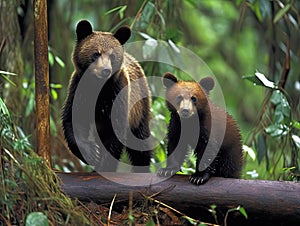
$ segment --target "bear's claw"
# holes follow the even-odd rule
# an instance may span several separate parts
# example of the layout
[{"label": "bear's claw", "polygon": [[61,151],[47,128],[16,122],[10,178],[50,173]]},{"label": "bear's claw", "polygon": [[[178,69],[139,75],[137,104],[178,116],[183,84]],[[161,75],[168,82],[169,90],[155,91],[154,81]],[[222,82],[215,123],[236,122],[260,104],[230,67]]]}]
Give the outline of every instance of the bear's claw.
[{"label": "bear's claw", "polygon": [[167,177],[175,175],[179,170],[180,169],[170,168],[172,167],[168,167],[166,168],[162,168],[158,170],[157,175],[161,177]]},{"label": "bear's claw", "polygon": [[193,184],[197,185],[201,185],[205,183],[209,180],[210,176],[210,174],[206,172],[205,173],[197,174],[192,174],[189,179],[189,181]]}]

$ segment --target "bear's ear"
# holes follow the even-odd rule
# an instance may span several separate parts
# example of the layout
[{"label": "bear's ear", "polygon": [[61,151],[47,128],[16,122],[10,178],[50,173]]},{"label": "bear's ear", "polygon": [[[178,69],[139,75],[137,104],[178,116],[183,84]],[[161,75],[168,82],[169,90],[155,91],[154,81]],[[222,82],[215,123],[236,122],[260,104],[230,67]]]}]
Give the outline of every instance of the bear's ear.
[{"label": "bear's ear", "polygon": [[128,39],[130,38],[131,34],[131,29],[127,26],[123,26],[121,27],[114,33],[114,37],[121,43],[121,45],[125,44]]},{"label": "bear's ear", "polygon": [[206,93],[206,94],[210,94],[208,93],[213,89],[215,84],[213,78],[211,77],[206,77],[202,79],[199,82],[199,83]]},{"label": "bear's ear", "polygon": [[81,20],[77,25],[76,29],[77,41],[78,43],[88,36],[89,35],[93,33],[93,31],[92,26],[89,21],[85,20]]},{"label": "bear's ear", "polygon": [[177,79],[175,76],[176,75],[171,74],[170,72],[166,72],[163,76],[162,80],[163,84],[166,88],[168,88],[175,84],[175,82],[176,84],[178,80]]}]

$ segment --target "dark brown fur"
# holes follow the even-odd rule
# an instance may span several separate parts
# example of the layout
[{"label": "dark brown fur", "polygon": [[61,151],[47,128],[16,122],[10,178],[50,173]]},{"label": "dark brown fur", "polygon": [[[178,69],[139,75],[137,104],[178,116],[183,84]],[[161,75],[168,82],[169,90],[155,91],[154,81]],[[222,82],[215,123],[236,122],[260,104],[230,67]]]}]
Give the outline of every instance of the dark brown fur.
[{"label": "dark brown fur", "polygon": [[[86,162],[80,150],[90,153],[90,159],[95,162],[103,171],[115,171],[116,165],[106,160],[104,148],[116,159],[119,159],[124,146],[119,140],[112,125],[111,120],[118,120],[116,124],[128,122],[130,129],[134,136],[142,140],[148,138],[150,134],[149,126],[150,114],[150,93],[144,73],[142,69],[132,56],[126,53],[122,46],[129,38],[131,33],[129,27],[122,27],[114,34],[107,32],[93,31],[91,25],[88,21],[80,21],[76,27],[77,40],[73,54],[73,61],[75,69],[70,81],[68,95],[63,108],[62,121],[65,137],[70,149],[77,157]],[[72,119],[72,110],[74,97],[79,83],[82,77],[87,70],[89,76],[84,79],[90,79],[90,87],[87,87],[87,92],[79,95],[81,101],[74,107],[81,109],[85,108],[89,98],[89,89],[94,89],[99,90],[99,94],[96,105],[96,109],[88,109],[95,112],[95,118],[97,133],[92,136],[99,136],[104,146],[99,148],[99,144],[91,139],[91,129],[88,127],[91,122],[86,122],[84,118],[79,120],[79,125],[82,121],[82,129],[80,126],[80,136],[75,139],[74,135]],[[140,166],[150,165],[150,150],[142,152],[128,147],[126,149],[133,165]],[[113,103],[120,92],[126,85],[128,89],[117,108],[120,113],[117,118],[112,118],[111,111]],[[98,84],[104,85],[101,90]]]},{"label": "dark brown fur", "polygon": [[[213,88],[214,84],[213,79],[209,77],[203,79],[199,82],[189,81],[178,81],[176,77],[170,73],[166,73],[163,78],[163,82],[166,87],[166,100],[167,106],[171,113],[171,117],[168,132],[168,155],[167,168],[159,170],[159,175],[167,176],[174,174],[178,171],[186,156],[189,144],[193,148],[197,158],[196,167],[196,172],[190,177],[190,181],[197,185],[203,184],[208,181],[211,176],[215,176],[236,178],[240,177],[243,162],[241,136],[238,128],[233,118],[222,109],[211,102],[208,96],[209,91]],[[206,152],[211,153],[212,159],[203,162],[204,165],[200,165],[200,161]],[[212,133],[212,121],[216,128]],[[222,134],[222,124],[225,126]],[[208,143],[209,139],[214,142]]]}]

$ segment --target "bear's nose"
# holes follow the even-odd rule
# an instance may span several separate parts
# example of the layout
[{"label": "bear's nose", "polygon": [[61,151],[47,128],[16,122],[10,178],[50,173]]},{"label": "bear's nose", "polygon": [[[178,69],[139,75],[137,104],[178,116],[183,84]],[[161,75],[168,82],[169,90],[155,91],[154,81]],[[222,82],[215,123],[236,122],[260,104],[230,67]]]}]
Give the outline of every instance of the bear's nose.
[{"label": "bear's nose", "polygon": [[109,77],[111,73],[111,70],[106,68],[107,69],[103,69],[101,73],[101,76],[105,78]]},{"label": "bear's nose", "polygon": [[185,118],[190,116],[190,110],[188,109],[182,109],[181,112],[181,116]]}]

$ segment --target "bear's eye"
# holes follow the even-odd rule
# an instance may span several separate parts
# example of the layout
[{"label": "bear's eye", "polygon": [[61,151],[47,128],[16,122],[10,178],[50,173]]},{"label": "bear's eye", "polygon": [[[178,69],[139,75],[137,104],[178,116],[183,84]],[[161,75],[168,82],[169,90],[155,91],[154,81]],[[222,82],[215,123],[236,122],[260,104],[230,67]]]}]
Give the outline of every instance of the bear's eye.
[{"label": "bear's eye", "polygon": [[196,97],[192,96],[191,99],[192,102],[195,103],[196,103],[197,99]]},{"label": "bear's eye", "polygon": [[183,97],[181,96],[177,96],[176,99],[176,104],[180,104],[181,100],[182,102]]},{"label": "bear's eye", "polygon": [[92,56],[92,60],[94,61],[98,59],[101,55],[101,53],[97,52],[95,52]]}]

